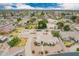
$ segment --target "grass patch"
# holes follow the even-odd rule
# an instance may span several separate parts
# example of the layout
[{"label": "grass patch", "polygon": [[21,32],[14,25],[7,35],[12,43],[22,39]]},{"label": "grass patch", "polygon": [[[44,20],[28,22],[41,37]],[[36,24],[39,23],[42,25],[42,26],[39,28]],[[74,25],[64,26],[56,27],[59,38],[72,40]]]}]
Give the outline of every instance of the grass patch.
[{"label": "grass patch", "polygon": [[71,47],[74,43],[75,42],[68,41],[64,41],[64,45],[67,47]]}]

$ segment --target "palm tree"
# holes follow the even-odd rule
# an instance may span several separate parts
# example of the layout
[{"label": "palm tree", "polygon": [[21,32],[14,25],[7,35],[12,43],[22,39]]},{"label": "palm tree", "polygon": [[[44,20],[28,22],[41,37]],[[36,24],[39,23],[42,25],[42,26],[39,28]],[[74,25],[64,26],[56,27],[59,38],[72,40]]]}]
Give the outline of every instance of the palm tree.
[{"label": "palm tree", "polygon": [[46,49],[45,54],[48,54],[48,51]]},{"label": "palm tree", "polygon": [[35,52],[36,51],[32,50],[32,53],[35,54]]},{"label": "palm tree", "polygon": [[37,42],[33,42],[35,43],[33,44],[37,46]]},{"label": "palm tree", "polygon": [[43,51],[41,51],[40,54],[43,55]]}]

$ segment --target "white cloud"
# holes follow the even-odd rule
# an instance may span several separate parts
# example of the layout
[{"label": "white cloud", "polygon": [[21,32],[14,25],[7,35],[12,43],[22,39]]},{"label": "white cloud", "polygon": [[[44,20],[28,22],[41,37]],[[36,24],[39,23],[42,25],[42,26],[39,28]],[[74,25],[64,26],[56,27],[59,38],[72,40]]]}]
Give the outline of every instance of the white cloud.
[{"label": "white cloud", "polygon": [[11,6],[5,6],[4,9],[15,9]]},{"label": "white cloud", "polygon": [[[28,5],[26,5],[22,3],[18,3],[16,4],[12,5],[14,4],[2,4],[4,7],[4,9],[33,9],[35,8]],[[17,7],[12,7],[12,6],[16,6]]]},{"label": "white cloud", "polygon": [[25,4],[16,4],[16,8],[17,7],[16,9],[34,9],[35,8]]},{"label": "white cloud", "polygon": [[62,6],[62,9],[73,10],[79,10],[79,4],[77,3],[64,3],[60,6]]},{"label": "white cloud", "polygon": [[24,4],[20,3],[22,4],[16,4],[16,8],[17,7],[16,9],[46,9],[47,8],[37,7],[33,7],[29,5]]}]

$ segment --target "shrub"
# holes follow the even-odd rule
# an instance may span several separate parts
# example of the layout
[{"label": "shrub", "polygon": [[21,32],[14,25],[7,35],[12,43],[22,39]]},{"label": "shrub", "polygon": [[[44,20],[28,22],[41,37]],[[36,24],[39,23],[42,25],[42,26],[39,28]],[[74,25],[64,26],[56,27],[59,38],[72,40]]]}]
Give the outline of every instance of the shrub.
[{"label": "shrub", "polygon": [[59,36],[59,31],[53,31],[52,34],[54,37],[59,37],[60,35]]}]

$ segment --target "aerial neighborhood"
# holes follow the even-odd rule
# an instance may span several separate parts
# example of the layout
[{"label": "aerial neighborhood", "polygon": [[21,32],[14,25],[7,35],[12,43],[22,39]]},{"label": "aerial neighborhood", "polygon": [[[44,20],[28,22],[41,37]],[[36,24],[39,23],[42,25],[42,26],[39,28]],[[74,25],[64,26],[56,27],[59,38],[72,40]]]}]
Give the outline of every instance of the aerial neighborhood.
[{"label": "aerial neighborhood", "polygon": [[75,52],[79,52],[79,11],[75,10],[0,10],[0,56],[44,56],[57,54],[64,53]]}]

